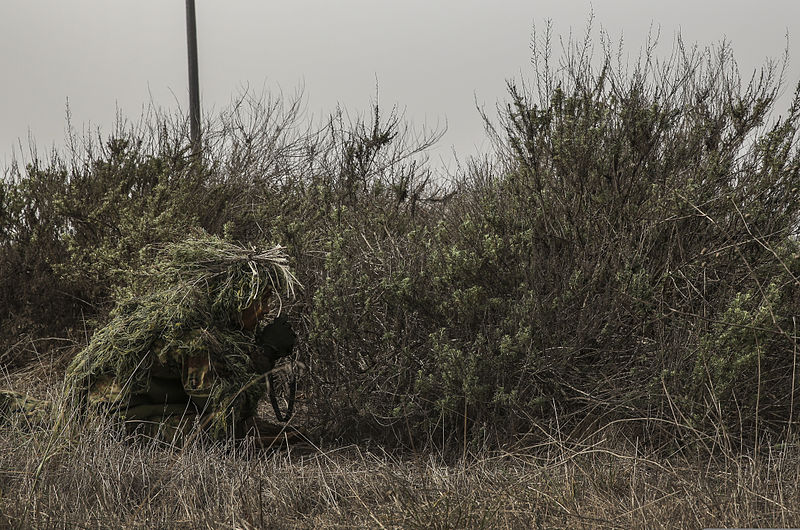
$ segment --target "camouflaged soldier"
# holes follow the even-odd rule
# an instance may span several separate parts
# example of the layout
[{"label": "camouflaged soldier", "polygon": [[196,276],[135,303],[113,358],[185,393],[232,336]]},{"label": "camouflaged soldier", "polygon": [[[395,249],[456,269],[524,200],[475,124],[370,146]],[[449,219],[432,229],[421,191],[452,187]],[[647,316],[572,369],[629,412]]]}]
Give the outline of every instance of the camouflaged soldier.
[{"label": "camouflaged soldier", "polygon": [[[205,234],[166,247],[158,254],[156,263],[146,276],[144,294],[126,296],[117,304],[107,325],[95,332],[86,348],[74,358],[66,372],[66,389],[89,410],[103,409],[122,418],[129,430],[169,441],[182,441],[186,433],[198,427],[218,439],[240,435],[252,425],[258,403],[267,393],[267,379],[278,361],[291,354],[296,337],[282,311],[284,301],[293,297],[297,282],[288,267],[286,257],[280,246],[262,251],[225,242]],[[41,411],[43,403],[6,392],[0,402],[0,408],[22,412],[25,407]]]},{"label": "camouflaged soldier", "polygon": [[280,359],[291,354],[296,337],[285,316],[280,316],[256,333],[257,326],[266,312],[263,303],[258,303],[241,313],[241,338],[252,339],[252,345],[248,354],[252,362],[250,374],[238,374],[235,379],[230,378],[231,371],[212,331],[206,328],[187,330],[183,340],[194,345],[193,351],[178,361],[171,358],[162,351],[166,346],[163,340],[154,341],[140,370],[147,371],[147,384],[139,390],[124,392],[125,381],[116,373],[102,373],[83,386],[89,406],[107,410],[123,418],[129,431],[168,441],[180,440],[192,429],[199,427],[219,438],[230,436],[239,437],[254,425],[257,404],[266,392],[264,377],[271,372]]}]

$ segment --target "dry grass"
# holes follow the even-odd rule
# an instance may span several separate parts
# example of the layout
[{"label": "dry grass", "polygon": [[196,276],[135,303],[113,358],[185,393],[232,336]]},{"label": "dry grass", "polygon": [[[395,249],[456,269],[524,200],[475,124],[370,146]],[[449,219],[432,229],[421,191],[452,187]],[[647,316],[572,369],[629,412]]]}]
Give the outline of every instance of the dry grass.
[{"label": "dry grass", "polygon": [[757,458],[719,454],[699,462],[684,454],[656,455],[627,440],[621,430],[606,429],[580,443],[554,442],[510,451],[467,456],[451,466],[438,454],[393,454],[367,445],[302,449],[297,446],[265,452],[249,446],[195,443],[183,449],[125,439],[120,428],[108,420],[68,421],[58,431],[26,425],[14,419],[0,427],[0,526],[48,528],[80,527],[301,528],[401,527],[406,528],[603,528],[660,527],[664,528],[754,526],[788,527],[800,525],[800,449],[795,445],[769,451]]}]

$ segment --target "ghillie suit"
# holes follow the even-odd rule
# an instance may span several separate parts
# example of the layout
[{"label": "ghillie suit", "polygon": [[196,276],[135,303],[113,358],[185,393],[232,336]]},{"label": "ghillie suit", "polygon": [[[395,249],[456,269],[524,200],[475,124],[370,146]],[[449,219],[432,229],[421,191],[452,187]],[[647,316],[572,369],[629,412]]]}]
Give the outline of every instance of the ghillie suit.
[{"label": "ghillie suit", "polygon": [[[267,391],[265,376],[280,358],[291,352],[295,336],[281,311],[285,297],[293,297],[297,281],[288,268],[286,256],[280,247],[262,251],[225,242],[218,238],[205,235],[166,246],[159,252],[154,266],[145,274],[143,294],[123,296],[113,311],[109,323],[94,333],[87,347],[74,358],[66,372],[66,389],[79,403],[108,410],[124,419],[128,428],[164,439],[181,435],[198,424],[216,439],[239,434],[249,419],[255,416],[257,404]],[[271,324],[259,327],[260,316],[270,313],[271,306],[278,317]]]}]

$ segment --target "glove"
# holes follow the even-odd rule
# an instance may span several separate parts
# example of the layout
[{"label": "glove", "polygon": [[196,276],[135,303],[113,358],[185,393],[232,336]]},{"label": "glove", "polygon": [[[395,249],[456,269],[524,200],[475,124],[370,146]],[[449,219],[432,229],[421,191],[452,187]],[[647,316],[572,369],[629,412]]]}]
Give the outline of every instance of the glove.
[{"label": "glove", "polygon": [[252,358],[256,369],[261,373],[265,373],[271,370],[279,359],[290,355],[296,342],[296,335],[292,328],[285,315],[281,315],[268,325],[256,333],[255,338],[255,342],[260,352]]}]

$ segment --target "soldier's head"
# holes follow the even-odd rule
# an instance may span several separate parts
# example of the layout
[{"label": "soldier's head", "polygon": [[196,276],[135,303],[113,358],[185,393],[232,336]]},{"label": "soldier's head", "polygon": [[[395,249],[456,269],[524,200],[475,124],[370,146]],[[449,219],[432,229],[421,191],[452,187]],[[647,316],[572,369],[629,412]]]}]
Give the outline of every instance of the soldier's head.
[{"label": "soldier's head", "polygon": [[269,304],[271,296],[271,291],[267,288],[262,294],[251,303],[251,305],[244,309],[239,316],[239,322],[242,328],[247,331],[252,331],[255,329],[262,317],[266,315],[269,311]]}]

